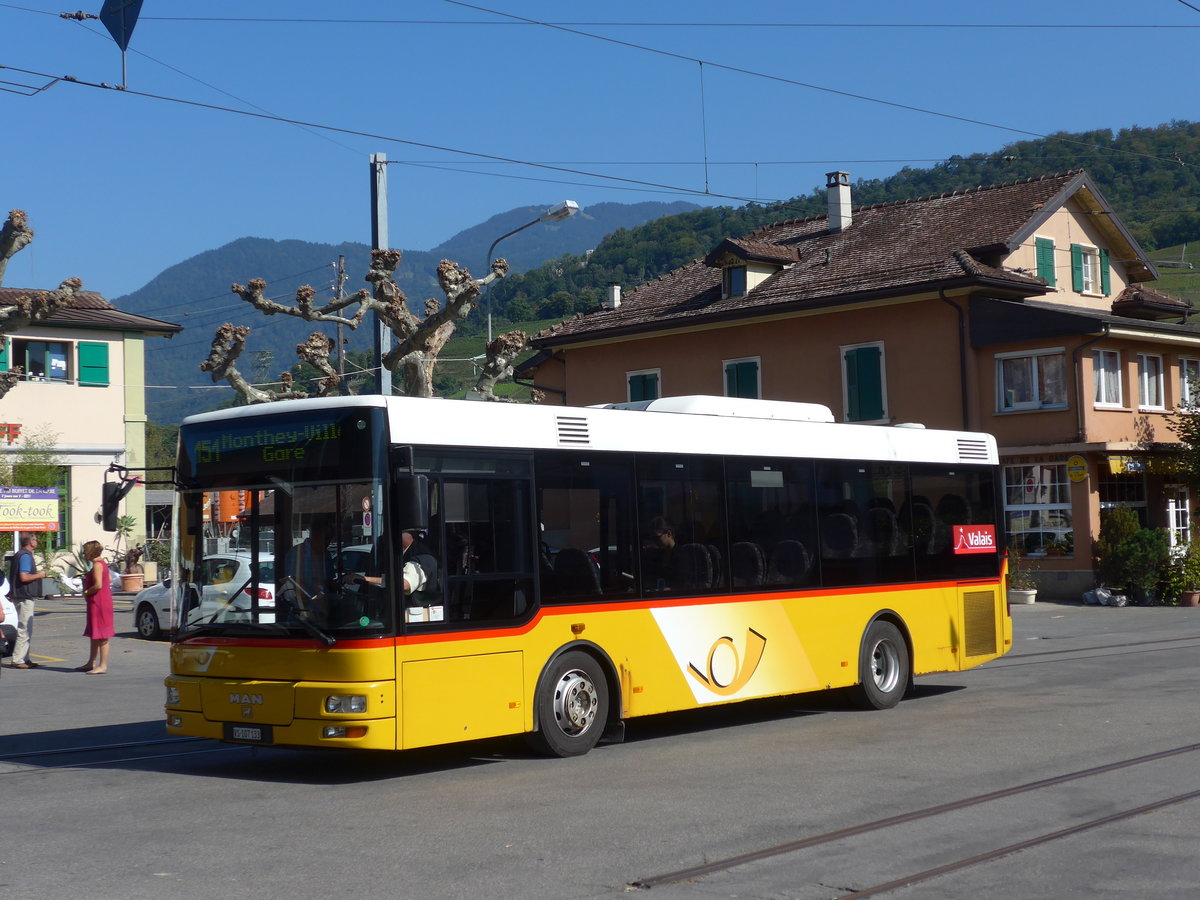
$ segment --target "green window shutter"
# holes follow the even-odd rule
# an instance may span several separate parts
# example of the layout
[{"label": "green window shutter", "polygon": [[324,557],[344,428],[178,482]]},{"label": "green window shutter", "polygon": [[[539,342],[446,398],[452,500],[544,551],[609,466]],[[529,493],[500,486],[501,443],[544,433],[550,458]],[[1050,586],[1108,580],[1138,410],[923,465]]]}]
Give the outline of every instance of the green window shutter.
[{"label": "green window shutter", "polygon": [[881,349],[875,346],[857,348],[846,351],[844,358],[847,396],[847,421],[870,421],[884,418],[881,355]]},{"label": "green window shutter", "polygon": [[80,342],[78,346],[79,360],[79,385],[107,386],[109,382],[108,344],[101,342]]},{"label": "green window shutter", "polygon": [[1054,262],[1054,241],[1044,238],[1037,238],[1035,242],[1036,254],[1037,275],[1045,280],[1049,286],[1055,286],[1056,282]]},{"label": "green window shutter", "polygon": [[1100,263],[1100,271],[1102,292],[1104,296],[1109,296],[1111,292],[1110,267],[1110,257],[1108,249],[1102,249],[1099,251]]},{"label": "green window shutter", "polygon": [[732,397],[758,399],[758,367],[756,362],[750,361],[746,361],[726,365],[726,395]]},{"label": "green window shutter", "polygon": [[1071,247],[1072,289],[1076,292],[1083,293],[1083,247],[1074,243]]}]

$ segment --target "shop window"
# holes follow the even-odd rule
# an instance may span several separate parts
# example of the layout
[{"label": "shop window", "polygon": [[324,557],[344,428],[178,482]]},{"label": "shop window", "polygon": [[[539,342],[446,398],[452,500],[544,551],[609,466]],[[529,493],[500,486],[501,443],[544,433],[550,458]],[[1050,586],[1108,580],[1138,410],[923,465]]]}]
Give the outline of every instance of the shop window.
[{"label": "shop window", "polygon": [[1069,480],[1065,463],[1054,462],[1004,467],[1004,506],[1006,529],[1010,542],[1018,551],[1030,554],[1063,553],[1074,554],[1074,534]]}]

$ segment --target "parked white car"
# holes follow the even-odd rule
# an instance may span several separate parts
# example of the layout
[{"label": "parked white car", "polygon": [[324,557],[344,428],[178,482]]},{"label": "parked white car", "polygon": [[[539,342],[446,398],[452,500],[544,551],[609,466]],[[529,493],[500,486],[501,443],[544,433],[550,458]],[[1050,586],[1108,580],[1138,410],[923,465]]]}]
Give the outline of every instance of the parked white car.
[{"label": "parked white car", "polygon": [[[205,557],[200,575],[199,609],[191,615],[201,618],[211,617],[216,621],[249,614],[251,603],[248,584],[251,580],[250,554],[238,552]],[[176,631],[180,625],[181,609],[172,607],[172,579],[166,579],[161,583],[144,589],[135,596],[133,604],[134,626],[140,637],[150,640],[158,639],[163,633]],[[273,559],[260,559],[258,575],[258,603],[260,608],[274,606],[275,575]],[[194,601],[196,594],[194,586],[190,593]]]}]

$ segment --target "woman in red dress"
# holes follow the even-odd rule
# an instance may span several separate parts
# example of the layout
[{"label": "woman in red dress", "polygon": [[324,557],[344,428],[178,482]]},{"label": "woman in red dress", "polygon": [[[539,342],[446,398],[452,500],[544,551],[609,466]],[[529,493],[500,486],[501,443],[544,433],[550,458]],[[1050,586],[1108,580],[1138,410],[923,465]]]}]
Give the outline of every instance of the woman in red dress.
[{"label": "woman in red dress", "polygon": [[83,576],[83,590],[86,603],[86,625],[84,636],[90,638],[90,652],[88,662],[76,670],[94,675],[103,674],[107,671],[110,638],[114,636],[113,603],[109,570],[107,565],[100,557],[104,547],[95,540],[85,543],[82,549],[84,560],[92,562],[92,568]]}]

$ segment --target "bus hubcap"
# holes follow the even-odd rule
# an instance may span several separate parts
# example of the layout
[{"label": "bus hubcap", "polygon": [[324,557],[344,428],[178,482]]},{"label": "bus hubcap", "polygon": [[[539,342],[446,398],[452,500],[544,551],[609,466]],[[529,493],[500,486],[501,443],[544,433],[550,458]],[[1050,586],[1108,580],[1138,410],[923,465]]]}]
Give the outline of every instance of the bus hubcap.
[{"label": "bus hubcap", "polygon": [[881,641],[875,647],[872,656],[872,668],[874,681],[878,689],[885,693],[889,693],[895,689],[900,677],[898,656],[894,647],[888,641]]},{"label": "bus hubcap", "polygon": [[578,670],[571,670],[563,675],[558,683],[554,698],[554,715],[562,731],[569,735],[579,735],[588,729],[596,717],[598,698],[595,687],[585,674]]}]

